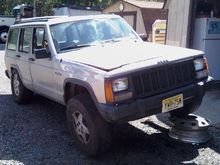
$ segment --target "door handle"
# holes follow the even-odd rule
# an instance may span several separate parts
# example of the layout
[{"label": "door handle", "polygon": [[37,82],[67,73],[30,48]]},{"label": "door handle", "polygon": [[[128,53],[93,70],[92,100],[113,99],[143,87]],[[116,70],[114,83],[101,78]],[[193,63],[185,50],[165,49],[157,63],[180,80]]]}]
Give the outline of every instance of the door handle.
[{"label": "door handle", "polygon": [[15,55],[15,57],[20,58],[22,56],[19,55]]},{"label": "door handle", "polygon": [[29,61],[35,61],[35,59],[33,58],[29,58]]}]

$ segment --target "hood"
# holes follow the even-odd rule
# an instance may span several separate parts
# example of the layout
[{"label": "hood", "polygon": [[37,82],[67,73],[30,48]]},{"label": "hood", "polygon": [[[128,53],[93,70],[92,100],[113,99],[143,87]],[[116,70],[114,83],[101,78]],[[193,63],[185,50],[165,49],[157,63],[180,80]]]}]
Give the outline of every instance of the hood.
[{"label": "hood", "polygon": [[64,61],[81,63],[98,68],[104,70],[108,71],[116,69],[129,64],[152,60],[158,59],[158,61],[164,60],[171,61],[189,57],[203,54],[203,52],[195,50],[183,48],[164,45],[150,43],[142,42],[135,42],[124,42],[110,43],[102,45],[94,46],[78,49],[71,51],[59,54],[60,58]]}]

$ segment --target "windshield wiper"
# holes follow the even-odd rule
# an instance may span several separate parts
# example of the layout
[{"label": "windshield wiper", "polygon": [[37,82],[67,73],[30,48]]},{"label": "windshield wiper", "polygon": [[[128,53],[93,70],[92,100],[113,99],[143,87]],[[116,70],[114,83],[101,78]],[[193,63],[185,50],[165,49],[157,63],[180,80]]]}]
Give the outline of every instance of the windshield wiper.
[{"label": "windshield wiper", "polygon": [[70,45],[69,45],[65,47],[60,49],[61,51],[66,50],[80,48],[94,46],[91,44],[72,44]]},{"label": "windshield wiper", "polygon": [[101,41],[101,44],[107,43],[111,43],[120,42],[122,40],[120,39],[107,39],[109,40],[105,40]]},{"label": "windshield wiper", "polygon": [[134,37],[124,37],[122,38],[115,38],[101,41],[101,44],[108,43],[113,43],[122,41],[132,39],[133,40],[138,38]]}]

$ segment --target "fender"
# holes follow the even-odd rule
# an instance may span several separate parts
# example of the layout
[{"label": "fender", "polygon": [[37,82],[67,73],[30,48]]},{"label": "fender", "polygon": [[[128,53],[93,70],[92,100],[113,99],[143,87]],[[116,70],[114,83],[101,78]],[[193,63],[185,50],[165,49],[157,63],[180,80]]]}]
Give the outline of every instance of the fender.
[{"label": "fender", "polygon": [[[97,97],[96,96],[90,84],[87,82],[73,78],[66,78],[64,81],[63,89],[65,92],[65,87],[67,83],[71,83],[76,85],[83,86],[85,88],[86,88],[90,95],[96,107],[97,107],[98,103]],[[64,98],[65,103],[66,101],[65,97],[65,93],[64,91],[64,96],[63,96]]]}]

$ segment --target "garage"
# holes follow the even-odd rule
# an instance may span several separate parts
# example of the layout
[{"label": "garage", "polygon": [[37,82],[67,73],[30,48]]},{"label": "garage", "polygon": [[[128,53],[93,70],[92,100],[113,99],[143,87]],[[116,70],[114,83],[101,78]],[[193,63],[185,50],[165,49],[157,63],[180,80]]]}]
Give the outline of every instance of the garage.
[{"label": "garage", "polygon": [[215,80],[215,82],[219,82],[220,78],[220,4],[219,0],[184,0],[180,1],[174,0],[166,0],[164,7],[164,9],[168,11],[168,20],[167,29],[166,44],[171,45],[195,49],[204,51],[207,60],[209,65],[209,70],[210,74]]},{"label": "garage", "polygon": [[156,19],[166,19],[167,15],[166,10],[162,10],[164,3],[158,2],[147,1],[133,0],[121,0],[103,10],[103,13],[113,13],[119,15],[124,18],[127,23],[131,26],[132,26],[135,31],[139,34],[148,34],[148,41],[152,41],[152,26]]}]

